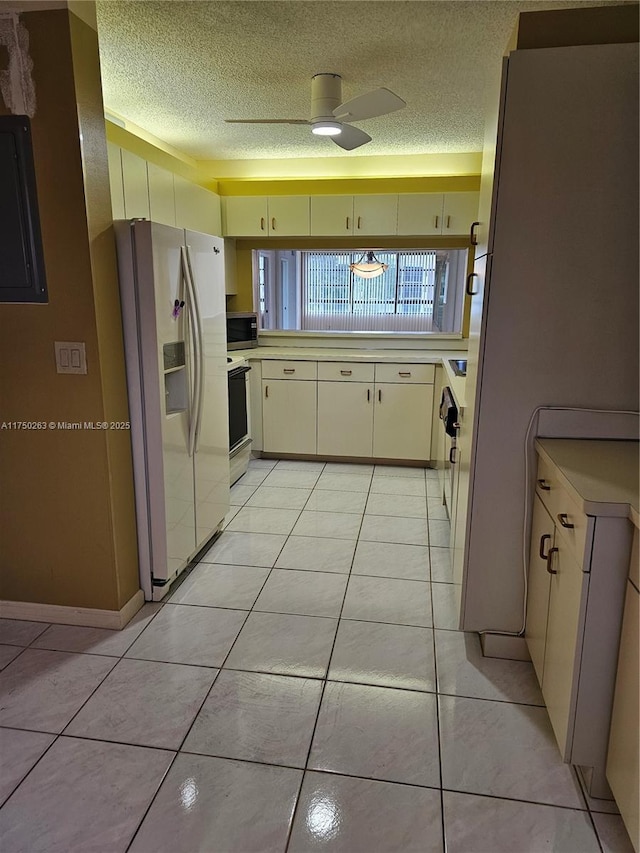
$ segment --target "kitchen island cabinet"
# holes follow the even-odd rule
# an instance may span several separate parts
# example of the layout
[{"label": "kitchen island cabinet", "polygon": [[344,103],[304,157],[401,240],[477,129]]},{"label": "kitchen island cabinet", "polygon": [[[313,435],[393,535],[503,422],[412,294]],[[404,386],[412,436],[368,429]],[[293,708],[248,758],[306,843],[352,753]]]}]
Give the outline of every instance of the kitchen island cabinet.
[{"label": "kitchen island cabinet", "polygon": [[606,796],[607,789],[604,777],[619,639],[633,528],[628,516],[631,503],[637,505],[638,442],[553,439],[537,439],[538,460],[532,521],[525,637],[563,760],[590,769],[588,776],[591,796]]}]

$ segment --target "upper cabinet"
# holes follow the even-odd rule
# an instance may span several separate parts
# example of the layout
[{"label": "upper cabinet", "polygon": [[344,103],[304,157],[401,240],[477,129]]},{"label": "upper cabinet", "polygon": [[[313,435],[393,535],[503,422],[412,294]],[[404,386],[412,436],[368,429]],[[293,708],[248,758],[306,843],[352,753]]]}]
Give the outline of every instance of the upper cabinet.
[{"label": "upper cabinet", "polygon": [[264,197],[260,196],[231,196],[224,199],[224,214],[223,233],[228,236],[241,237],[319,236],[323,237],[386,236],[468,236],[477,215],[478,192],[455,193],[430,193],[345,195],[291,196]]},{"label": "upper cabinet", "polygon": [[229,196],[224,199],[224,235],[237,237],[258,236],[309,236],[310,230],[309,196],[276,196],[272,197],[252,196]]},{"label": "upper cabinet", "polygon": [[108,143],[108,157],[113,219],[143,218],[160,223],[218,236],[222,234],[219,196],[212,192],[111,143]]}]

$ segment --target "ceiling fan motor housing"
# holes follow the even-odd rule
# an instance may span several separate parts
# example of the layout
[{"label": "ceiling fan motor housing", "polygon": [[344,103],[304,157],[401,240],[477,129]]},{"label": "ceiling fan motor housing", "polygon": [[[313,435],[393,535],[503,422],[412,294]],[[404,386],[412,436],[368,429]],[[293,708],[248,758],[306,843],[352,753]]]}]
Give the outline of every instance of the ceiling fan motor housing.
[{"label": "ceiling fan motor housing", "polygon": [[342,80],[340,75],[329,73],[319,73],[312,78],[311,91],[311,123],[318,121],[336,121],[333,110],[341,104],[342,100],[341,84]]}]

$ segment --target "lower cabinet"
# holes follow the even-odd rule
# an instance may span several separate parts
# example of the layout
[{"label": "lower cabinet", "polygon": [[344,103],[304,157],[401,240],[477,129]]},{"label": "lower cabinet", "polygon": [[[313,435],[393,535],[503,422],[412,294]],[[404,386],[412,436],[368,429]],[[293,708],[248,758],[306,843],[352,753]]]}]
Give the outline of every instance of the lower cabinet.
[{"label": "lower cabinet", "polygon": [[418,460],[429,460],[431,451],[431,429],[433,398],[433,385],[409,384],[376,383],[374,396],[375,401],[373,437],[373,457],[380,458]]},{"label": "lower cabinet", "polygon": [[320,381],[318,385],[318,410],[317,451],[318,455],[360,457],[371,457],[373,442],[373,383],[369,384],[358,382],[334,381]]},{"label": "lower cabinet", "polygon": [[317,399],[315,381],[304,381],[285,379],[262,379],[263,450],[270,453],[301,454],[316,455],[316,445]]}]

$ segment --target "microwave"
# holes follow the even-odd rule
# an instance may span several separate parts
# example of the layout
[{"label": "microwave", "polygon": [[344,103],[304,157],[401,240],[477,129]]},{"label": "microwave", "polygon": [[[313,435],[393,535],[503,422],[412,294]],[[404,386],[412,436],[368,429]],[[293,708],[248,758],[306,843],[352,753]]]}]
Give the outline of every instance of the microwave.
[{"label": "microwave", "polygon": [[226,313],[227,341],[227,350],[233,350],[244,349],[258,346],[258,336],[257,331],[258,321],[257,314],[253,312],[242,313],[238,312]]}]

